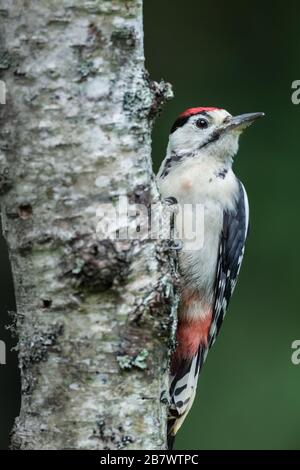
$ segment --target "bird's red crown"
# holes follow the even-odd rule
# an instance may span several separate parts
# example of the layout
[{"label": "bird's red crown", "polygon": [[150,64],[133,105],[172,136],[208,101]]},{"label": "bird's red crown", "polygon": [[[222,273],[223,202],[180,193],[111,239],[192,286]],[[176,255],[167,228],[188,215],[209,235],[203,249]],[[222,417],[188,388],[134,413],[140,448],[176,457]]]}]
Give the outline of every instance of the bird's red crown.
[{"label": "bird's red crown", "polygon": [[213,107],[196,107],[194,108],[189,108],[180,114],[179,117],[187,117],[191,116],[204,112],[208,112],[220,109],[221,108]]}]

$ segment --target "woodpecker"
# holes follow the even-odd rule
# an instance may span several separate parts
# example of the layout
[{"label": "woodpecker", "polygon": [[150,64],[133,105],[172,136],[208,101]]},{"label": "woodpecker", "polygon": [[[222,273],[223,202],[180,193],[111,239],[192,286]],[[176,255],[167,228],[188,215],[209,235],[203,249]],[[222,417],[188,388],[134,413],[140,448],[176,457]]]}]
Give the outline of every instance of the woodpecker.
[{"label": "woodpecker", "polygon": [[[199,248],[187,249],[188,242],[183,237],[178,255],[180,282],[180,297],[176,338],[176,347],[171,359],[170,372],[170,404],[168,422],[168,444],[171,449],[176,434],[187,415],[194,401],[199,374],[210,348],[215,341],[218,334],[237,280],[243,257],[249,224],[249,208],[247,195],[244,186],[235,175],[232,169],[233,158],[238,150],[239,138],[243,130],[265,114],[260,112],[240,115],[234,117],[224,109],[212,107],[197,107],[188,109],[178,116],[171,129],[166,157],[161,165],[157,178],[158,185],[162,198],[176,202],[178,206],[202,204],[203,210],[203,242]],[[175,213],[175,227],[180,231],[179,225],[183,223],[183,217]]]}]

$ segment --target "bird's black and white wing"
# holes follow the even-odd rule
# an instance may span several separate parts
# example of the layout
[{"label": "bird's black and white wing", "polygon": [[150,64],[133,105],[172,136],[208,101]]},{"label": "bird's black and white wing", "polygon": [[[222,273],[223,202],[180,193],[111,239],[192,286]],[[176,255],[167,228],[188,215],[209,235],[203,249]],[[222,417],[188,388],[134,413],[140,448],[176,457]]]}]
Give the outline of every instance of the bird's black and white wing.
[{"label": "bird's black and white wing", "polygon": [[219,252],[216,275],[212,321],[209,331],[207,345],[200,345],[197,354],[191,359],[181,362],[180,367],[171,378],[170,394],[171,400],[169,413],[168,434],[168,438],[169,448],[171,448],[175,435],[185,418],[192,405],[196,391],[198,377],[209,350],[215,341],[226,313],[228,305],[236,284],[244,253],[246,239],[248,234],[249,218],[249,211],[247,195],[241,182],[239,182],[239,190],[234,210],[223,213],[223,229],[220,237]]},{"label": "bird's black and white wing", "polygon": [[230,299],[235,287],[243,258],[245,246],[245,242],[248,234],[249,224],[249,208],[247,194],[242,184],[239,180],[239,191],[236,203],[235,210],[228,212],[224,212],[223,221],[223,228],[220,241],[215,288],[215,296],[212,322],[209,335],[209,348],[214,343],[218,334],[226,312]]}]

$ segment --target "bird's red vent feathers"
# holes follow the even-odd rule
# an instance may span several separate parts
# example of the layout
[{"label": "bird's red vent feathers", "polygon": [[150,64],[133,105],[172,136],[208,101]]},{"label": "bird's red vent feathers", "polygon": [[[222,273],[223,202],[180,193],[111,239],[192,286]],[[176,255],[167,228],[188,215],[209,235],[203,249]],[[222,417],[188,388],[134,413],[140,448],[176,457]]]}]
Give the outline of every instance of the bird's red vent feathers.
[{"label": "bird's red vent feathers", "polygon": [[190,108],[186,110],[179,115],[179,117],[186,117],[198,114],[205,111],[206,112],[208,112],[220,109],[221,108],[211,107],[196,107],[194,108]]}]

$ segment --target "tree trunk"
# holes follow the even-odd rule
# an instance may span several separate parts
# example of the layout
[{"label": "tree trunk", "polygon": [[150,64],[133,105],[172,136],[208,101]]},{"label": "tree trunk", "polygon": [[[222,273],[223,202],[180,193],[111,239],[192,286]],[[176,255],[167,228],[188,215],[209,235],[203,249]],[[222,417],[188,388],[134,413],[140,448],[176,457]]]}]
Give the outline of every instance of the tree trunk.
[{"label": "tree trunk", "polygon": [[[150,82],[144,68],[142,13],[142,0],[72,0],[54,1],[0,0],[1,30],[1,49],[0,67],[6,86],[6,104],[1,106],[0,176],[3,231],[8,245],[14,278],[17,305],[16,328],[19,339],[18,350],[22,384],[22,406],[12,434],[12,449],[164,449],[166,445],[166,408],[159,398],[167,388],[168,354],[177,296],[172,287],[173,272],[169,254],[163,242],[141,237],[137,240],[104,240],[96,233],[104,206],[111,220],[117,196],[125,196],[129,201],[149,206],[159,200],[151,169],[151,123],[160,106],[172,94],[167,84]],[[123,231],[134,219],[119,221],[118,230]],[[159,202],[154,215],[161,216],[162,206]],[[112,223],[108,227],[112,234],[117,227]]]}]

